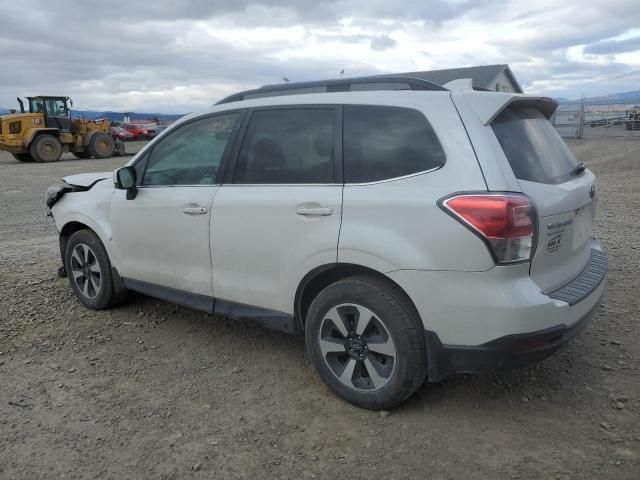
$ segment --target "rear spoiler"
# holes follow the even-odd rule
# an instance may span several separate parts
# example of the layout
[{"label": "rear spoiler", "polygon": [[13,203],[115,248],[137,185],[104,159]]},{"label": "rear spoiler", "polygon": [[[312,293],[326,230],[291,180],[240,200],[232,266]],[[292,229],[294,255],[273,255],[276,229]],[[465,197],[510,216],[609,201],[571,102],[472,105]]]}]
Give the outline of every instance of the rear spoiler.
[{"label": "rear spoiler", "polygon": [[553,98],[546,97],[508,93],[470,91],[466,91],[452,92],[452,97],[455,103],[459,99],[463,99],[473,110],[484,125],[488,125],[505,109],[509,106],[515,104],[522,106],[530,106],[538,109],[548,120],[557,108],[558,104]]}]

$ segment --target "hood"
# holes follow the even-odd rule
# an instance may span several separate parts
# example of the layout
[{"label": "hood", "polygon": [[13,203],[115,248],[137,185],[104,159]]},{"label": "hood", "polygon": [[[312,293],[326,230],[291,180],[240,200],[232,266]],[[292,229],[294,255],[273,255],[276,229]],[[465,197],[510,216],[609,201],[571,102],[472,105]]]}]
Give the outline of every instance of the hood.
[{"label": "hood", "polygon": [[0,116],[0,120],[5,121],[9,121],[22,120],[30,118],[36,118],[38,117],[43,118],[43,113],[30,113],[28,112],[24,113],[20,113],[19,111],[15,113],[8,113]]},{"label": "hood", "polygon": [[100,172],[96,173],[87,173],[79,174],[68,176],[63,178],[63,181],[68,184],[74,186],[85,187],[89,187],[101,180],[107,179],[112,177],[112,172]]}]

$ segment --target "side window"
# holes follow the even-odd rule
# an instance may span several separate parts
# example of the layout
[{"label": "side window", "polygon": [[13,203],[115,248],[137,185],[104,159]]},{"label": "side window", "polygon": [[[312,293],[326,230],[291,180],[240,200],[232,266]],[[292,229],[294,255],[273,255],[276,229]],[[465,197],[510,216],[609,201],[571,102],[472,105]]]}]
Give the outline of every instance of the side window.
[{"label": "side window", "polygon": [[50,116],[66,116],[66,106],[64,101],[60,99],[52,99],[45,101],[47,114]]},{"label": "side window", "polygon": [[343,142],[345,183],[362,183],[394,178],[440,167],[445,161],[444,151],[432,128],[423,114],[417,110],[409,108],[359,105],[345,105],[344,110]]},{"label": "side window", "polygon": [[136,172],[136,185],[138,186],[142,185],[142,182],[149,155],[147,151],[141,158],[137,159],[135,164],[133,165]]},{"label": "side window", "polygon": [[189,123],[178,128],[164,137],[153,149],[150,154],[142,185],[182,185],[215,184],[216,174],[229,140],[238,119],[237,113],[216,116],[203,118]]},{"label": "side window", "polygon": [[42,101],[38,99],[31,101],[30,112],[33,113],[37,113],[44,112],[44,107]]},{"label": "side window", "polygon": [[280,109],[255,111],[252,116],[242,143],[234,176],[233,183],[259,184],[331,183],[333,178],[335,113],[332,108],[301,108],[297,109]]}]

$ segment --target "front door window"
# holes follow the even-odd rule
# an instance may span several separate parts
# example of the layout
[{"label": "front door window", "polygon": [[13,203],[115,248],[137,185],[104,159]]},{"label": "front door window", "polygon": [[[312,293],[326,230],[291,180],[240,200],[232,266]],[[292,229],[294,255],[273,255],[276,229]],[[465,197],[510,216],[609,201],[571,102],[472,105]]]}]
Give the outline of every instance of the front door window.
[{"label": "front door window", "polygon": [[222,115],[208,117],[185,124],[165,136],[153,149],[150,155],[141,184],[147,186],[192,185],[215,184],[217,172],[238,118],[239,113],[231,113]]}]

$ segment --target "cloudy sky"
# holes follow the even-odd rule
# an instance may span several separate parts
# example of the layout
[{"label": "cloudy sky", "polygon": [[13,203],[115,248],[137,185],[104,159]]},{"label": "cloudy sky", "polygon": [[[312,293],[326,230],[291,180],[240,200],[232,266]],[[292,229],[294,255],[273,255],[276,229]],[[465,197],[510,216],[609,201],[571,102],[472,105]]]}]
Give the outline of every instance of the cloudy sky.
[{"label": "cloudy sky", "polygon": [[508,62],[526,92],[572,98],[640,90],[640,0],[409,0],[404,2],[385,0],[291,0],[275,2],[256,0],[154,0],[100,1],[0,0],[0,107],[15,107],[15,95],[64,94],[72,97],[78,109],[180,113],[200,109],[235,91],[281,81],[282,76],[297,81],[337,77],[342,68],[347,76],[435,69]]}]

